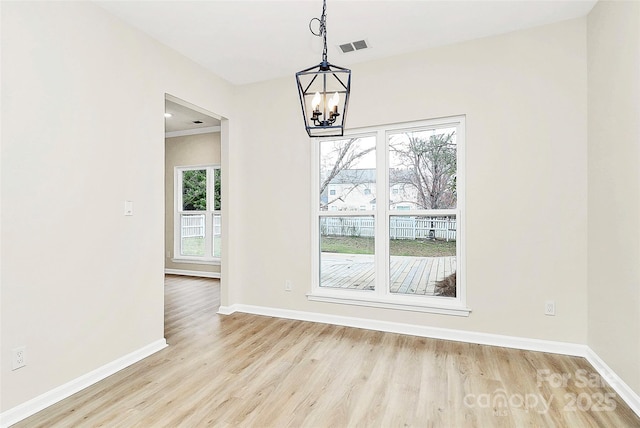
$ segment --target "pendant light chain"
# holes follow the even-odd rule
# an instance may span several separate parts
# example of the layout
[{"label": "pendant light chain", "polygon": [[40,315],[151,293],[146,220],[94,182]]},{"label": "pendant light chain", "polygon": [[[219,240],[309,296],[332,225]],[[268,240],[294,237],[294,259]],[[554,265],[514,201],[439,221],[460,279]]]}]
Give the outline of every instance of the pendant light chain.
[{"label": "pendant light chain", "polygon": [[323,38],[324,47],[323,48],[323,57],[322,55],[323,62],[327,62],[327,50],[326,29],[326,0],[323,0],[323,8],[321,22],[321,31]]},{"label": "pendant light chain", "polygon": [[[326,0],[323,0],[323,7],[322,14],[320,19],[316,18],[312,19],[309,24],[309,28],[312,34],[319,37],[323,37],[323,47],[322,62],[327,63],[327,51],[326,28]],[[319,23],[319,31],[315,32],[312,27],[312,23],[317,20]]]}]

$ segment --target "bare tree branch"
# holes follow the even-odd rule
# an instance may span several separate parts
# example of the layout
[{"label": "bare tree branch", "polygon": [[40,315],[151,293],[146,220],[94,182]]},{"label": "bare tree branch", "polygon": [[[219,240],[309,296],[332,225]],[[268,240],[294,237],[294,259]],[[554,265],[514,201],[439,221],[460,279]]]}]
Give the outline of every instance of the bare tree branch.
[{"label": "bare tree branch", "polygon": [[[403,191],[407,185],[416,193],[416,203],[422,208],[429,208],[434,209],[451,207],[455,205],[456,197],[455,181],[457,168],[456,163],[456,146],[453,139],[456,132],[446,134],[439,134],[433,135],[428,138],[412,133],[405,133],[406,142],[398,142],[390,144],[390,149],[394,152],[402,168],[393,177],[390,173],[392,184],[403,184]],[[402,177],[403,173],[407,177]]]},{"label": "bare tree branch", "polygon": [[[330,171],[324,178],[320,186],[320,195],[323,195],[327,190],[328,185],[342,172],[350,170],[358,161],[369,153],[375,150],[375,146],[370,147],[360,150],[358,144],[359,138],[352,138],[344,141],[334,142],[333,154],[326,157],[330,159],[335,159]],[[364,176],[361,170],[360,175],[356,171],[349,181],[353,186],[344,193],[337,195],[333,200],[321,205],[325,207],[338,200],[342,199],[349,194],[359,186],[365,183]]]}]

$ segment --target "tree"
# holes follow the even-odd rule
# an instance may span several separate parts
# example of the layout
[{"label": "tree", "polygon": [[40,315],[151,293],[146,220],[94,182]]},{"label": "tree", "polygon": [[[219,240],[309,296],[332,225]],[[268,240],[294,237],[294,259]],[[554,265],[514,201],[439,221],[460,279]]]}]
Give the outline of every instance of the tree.
[{"label": "tree", "polygon": [[456,191],[456,144],[454,138],[455,132],[431,135],[427,138],[423,133],[406,133],[390,143],[390,150],[395,156],[394,168],[390,169],[390,185],[400,185],[405,193],[416,193],[415,202],[423,209],[442,209],[455,207],[457,198]]},{"label": "tree", "polygon": [[221,210],[221,169],[217,168],[214,171],[214,210]]},{"label": "tree", "polygon": [[206,174],[206,170],[202,170],[188,170],[183,172],[183,209],[189,211],[193,210],[200,211],[206,211],[206,190],[207,183]]},{"label": "tree", "polygon": [[[335,201],[345,197],[351,192],[368,180],[368,174],[362,169],[354,168],[363,157],[375,150],[375,144],[362,148],[359,142],[361,138],[352,138],[345,140],[340,140],[324,143],[330,147],[327,151],[323,151],[321,157],[321,176],[320,193],[322,201],[321,208],[325,208]],[[350,187],[344,192],[329,200],[327,188],[331,182],[335,180],[339,175],[342,182],[350,184]]]}]

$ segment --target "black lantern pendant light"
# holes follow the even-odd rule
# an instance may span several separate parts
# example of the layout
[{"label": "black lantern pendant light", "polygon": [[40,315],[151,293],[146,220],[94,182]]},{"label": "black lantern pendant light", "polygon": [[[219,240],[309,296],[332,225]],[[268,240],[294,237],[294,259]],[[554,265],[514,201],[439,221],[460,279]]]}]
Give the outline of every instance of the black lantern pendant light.
[{"label": "black lantern pendant light", "polygon": [[[327,59],[326,22],[326,0],[323,0],[323,9],[321,19],[313,18],[309,25],[312,34],[323,38],[324,43],[322,61],[319,65],[311,67],[296,73],[296,78],[305,126],[309,137],[343,136],[350,91],[351,70],[330,64]],[[319,32],[314,32],[311,26],[314,21],[319,21]]]}]

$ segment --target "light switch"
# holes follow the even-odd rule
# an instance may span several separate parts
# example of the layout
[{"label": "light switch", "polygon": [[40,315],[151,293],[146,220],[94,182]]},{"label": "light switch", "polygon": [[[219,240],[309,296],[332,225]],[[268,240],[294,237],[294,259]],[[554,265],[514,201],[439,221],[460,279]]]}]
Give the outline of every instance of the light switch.
[{"label": "light switch", "polygon": [[125,201],[124,208],[124,215],[127,216],[132,216],[133,214],[133,202],[131,201]]}]

